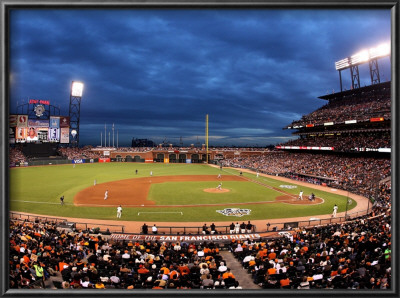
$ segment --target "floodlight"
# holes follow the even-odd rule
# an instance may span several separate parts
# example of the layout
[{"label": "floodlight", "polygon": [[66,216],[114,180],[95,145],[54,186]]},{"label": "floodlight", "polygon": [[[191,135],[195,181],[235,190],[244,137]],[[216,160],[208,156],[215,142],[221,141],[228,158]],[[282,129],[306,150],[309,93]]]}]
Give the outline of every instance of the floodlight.
[{"label": "floodlight", "polygon": [[74,138],[77,134],[77,131],[75,129],[71,131],[72,138],[73,136]]},{"label": "floodlight", "polygon": [[351,64],[354,65],[356,64],[365,62],[369,60],[369,52],[366,50],[363,51],[358,53],[352,56],[351,57]]},{"label": "floodlight", "polygon": [[80,82],[73,81],[72,84],[71,91],[71,95],[75,97],[82,97],[83,90],[84,84]]},{"label": "floodlight", "polygon": [[382,44],[375,48],[371,48],[370,51],[370,57],[371,59],[379,57],[381,57],[385,56],[390,55],[390,44],[386,43],[387,44]]},{"label": "floodlight", "polygon": [[335,63],[336,70],[341,70],[360,64],[370,61],[370,60],[382,57],[389,56],[390,54],[390,43],[384,43],[386,44],[382,44],[375,48],[372,48],[368,50],[364,50],[356,54],[351,56],[352,57],[345,58],[336,62]]}]

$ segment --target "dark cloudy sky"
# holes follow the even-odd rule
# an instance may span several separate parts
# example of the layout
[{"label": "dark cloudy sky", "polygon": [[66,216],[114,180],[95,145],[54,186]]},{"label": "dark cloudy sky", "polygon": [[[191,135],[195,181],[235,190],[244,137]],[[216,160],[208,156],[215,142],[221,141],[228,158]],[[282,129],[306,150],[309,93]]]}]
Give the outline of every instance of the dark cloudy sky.
[{"label": "dark cloudy sky", "polygon": [[[334,65],[336,61],[383,43],[390,42],[391,32],[390,10],[349,10],[208,9],[92,9],[85,10],[51,9],[25,10],[19,9],[11,12],[10,25],[10,113],[16,112],[16,106],[31,99],[47,99],[52,105],[60,106],[62,115],[68,115],[70,85],[73,80],[82,81],[85,85],[81,105],[80,130],[80,144],[100,145],[100,136],[107,123],[107,143],[109,130],[114,122],[120,146],[130,146],[132,138],[149,138],[160,144],[165,138],[171,143],[179,143],[181,137],[184,144],[204,143],[206,114],[209,114],[209,145],[265,145],[283,142],[291,138],[291,131],[283,130],[283,127],[322,106],[325,102],[317,97],[340,90],[339,77]],[[390,80],[390,60],[386,58],[380,60],[381,81]],[[370,84],[368,66],[360,67],[361,86]],[[350,89],[350,72],[343,71],[344,88]]]}]

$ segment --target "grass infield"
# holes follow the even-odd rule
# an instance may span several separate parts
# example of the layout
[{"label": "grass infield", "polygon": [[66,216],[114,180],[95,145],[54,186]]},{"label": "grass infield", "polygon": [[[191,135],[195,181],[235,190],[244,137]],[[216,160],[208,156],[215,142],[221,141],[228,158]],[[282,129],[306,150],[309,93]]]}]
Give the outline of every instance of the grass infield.
[{"label": "grass infield", "polygon": [[[180,222],[193,222],[270,219],[331,214],[334,205],[338,204],[338,212],[345,211],[347,197],[318,190],[261,176],[257,178],[255,174],[242,173],[249,181],[223,181],[223,188],[230,190],[225,193],[208,193],[203,190],[207,188],[214,188],[218,185],[218,181],[207,181],[173,182],[159,183],[151,185],[148,195],[148,200],[154,201],[156,205],[139,207],[123,207],[123,220],[141,221]],[[97,163],[88,164],[44,166],[9,169],[9,201],[10,211],[23,212],[53,216],[116,220],[116,205],[111,207],[93,206],[75,206],[72,201],[76,193],[93,185],[95,178],[98,184],[119,180],[137,178],[149,177],[152,170],[154,176],[197,175],[238,175],[239,171],[228,169],[223,171],[206,165],[188,164],[155,164],[133,163]],[[275,202],[275,198],[283,195],[283,192],[297,196],[302,189],[304,193],[305,200],[311,192],[323,199],[323,203],[316,205],[297,205]],[[228,217],[217,212],[226,208],[232,208],[251,209],[250,214],[239,217]],[[356,206],[356,202],[352,199],[347,209],[350,210]],[[59,199],[63,194],[65,198],[65,205],[61,206]],[[295,188],[280,187],[290,185]],[[213,206],[204,204],[220,204]],[[139,174],[134,174],[137,168]],[[103,199],[99,199],[100,206]],[[257,182],[265,184],[260,186]]]}]

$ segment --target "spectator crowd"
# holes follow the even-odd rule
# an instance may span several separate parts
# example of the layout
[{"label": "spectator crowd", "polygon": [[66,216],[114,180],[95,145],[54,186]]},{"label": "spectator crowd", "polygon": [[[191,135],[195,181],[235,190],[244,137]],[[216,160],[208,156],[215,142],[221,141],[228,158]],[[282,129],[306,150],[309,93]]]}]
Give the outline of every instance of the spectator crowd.
[{"label": "spectator crowd", "polygon": [[[215,288],[219,289],[238,288],[239,285],[219,251],[219,246],[211,241],[198,244],[186,242],[128,241],[117,241],[107,240],[106,236],[89,234],[82,231],[68,232],[59,229],[52,222],[38,222],[18,221],[10,220],[10,255],[9,263],[10,273],[10,288],[20,288],[43,287],[43,281],[54,275],[61,274],[63,281],[59,287],[79,289],[92,288],[101,289],[105,288],[124,289],[188,289]],[[38,274],[36,268],[40,268],[42,275]]]},{"label": "spectator crowd", "polygon": [[351,134],[341,133],[336,136],[321,136],[305,137],[305,136],[295,140],[292,140],[280,145],[287,146],[305,146],[328,147],[334,147],[334,151],[345,152],[351,152],[365,150],[365,148],[373,149],[386,148],[391,148],[391,139],[390,130],[385,132],[376,132]]},{"label": "spectator crowd", "polygon": [[378,182],[390,176],[391,174],[391,160],[387,158],[359,157],[354,157],[343,155],[317,154],[309,153],[295,153],[283,151],[276,151],[268,154],[264,154],[262,157],[258,156],[242,158],[238,157],[223,160],[223,165],[232,167],[253,169],[266,174],[283,176],[295,179],[304,179],[304,176],[309,176],[314,183],[321,184],[322,178],[330,178],[331,180],[328,185],[336,188],[348,190],[361,195],[369,197],[373,196]]},{"label": "spectator crowd", "polygon": [[390,95],[378,94],[370,93],[372,94],[359,94],[336,99],[337,100],[331,100],[325,105],[309,114],[305,115],[304,114],[300,120],[293,121],[290,126],[304,126],[308,124],[318,124],[320,125],[327,122],[342,122],[346,120],[368,121],[372,118],[381,117],[385,119],[391,119],[391,99]]},{"label": "spectator crowd", "polygon": [[262,242],[252,241],[244,241],[234,240],[230,245],[230,249],[235,256],[252,275],[253,281],[265,289],[362,289],[390,289],[392,284],[391,275],[391,214],[389,208],[382,215],[368,219],[364,217],[348,222],[310,228],[297,228],[293,234],[287,233],[285,237]]}]

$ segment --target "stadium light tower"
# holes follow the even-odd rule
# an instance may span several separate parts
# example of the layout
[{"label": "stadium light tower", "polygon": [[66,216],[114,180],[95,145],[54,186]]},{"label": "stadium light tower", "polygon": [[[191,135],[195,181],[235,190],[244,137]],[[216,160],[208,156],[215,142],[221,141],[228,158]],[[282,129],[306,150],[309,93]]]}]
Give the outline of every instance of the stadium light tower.
[{"label": "stadium light tower", "polygon": [[378,59],[391,55],[390,43],[386,43],[378,46],[374,48],[368,50],[364,50],[350,57],[345,58],[334,63],[337,71],[339,71],[340,85],[341,90],[343,92],[342,83],[341,71],[345,69],[350,68],[352,83],[351,88],[354,89],[360,88],[360,84],[359,71],[358,66],[368,62],[369,64],[371,80],[371,85],[380,83],[380,77],[378,63]]},{"label": "stadium light tower", "polygon": [[72,147],[79,147],[79,140],[80,134],[79,130],[80,112],[80,105],[82,97],[84,84],[82,82],[72,81],[71,87],[70,100],[69,110],[70,124],[70,133],[71,141],[70,143]]}]

